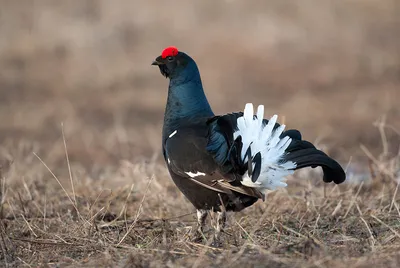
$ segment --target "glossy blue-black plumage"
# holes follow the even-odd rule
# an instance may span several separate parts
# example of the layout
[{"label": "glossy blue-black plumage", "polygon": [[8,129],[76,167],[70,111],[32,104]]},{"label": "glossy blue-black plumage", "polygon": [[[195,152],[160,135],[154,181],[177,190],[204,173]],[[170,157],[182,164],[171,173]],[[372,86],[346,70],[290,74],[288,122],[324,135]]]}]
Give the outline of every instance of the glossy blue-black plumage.
[{"label": "glossy blue-black plumage", "polygon": [[[189,200],[198,209],[207,209],[220,210],[221,204],[228,210],[239,211],[264,197],[257,189],[243,186],[241,182],[242,177],[247,171],[254,182],[260,173],[262,155],[256,153],[253,158],[254,167],[240,158],[243,144],[240,136],[235,139],[233,134],[237,129],[237,120],[243,113],[233,113],[221,116],[215,116],[208,102],[204,92],[200,75],[197,65],[187,54],[180,51],[176,57],[167,59],[157,58],[155,62],[160,68],[161,73],[170,79],[167,102],[165,111],[162,140],[163,154],[173,181]],[[340,165],[321,151],[317,150],[311,143],[303,140],[299,130],[289,130],[283,133],[280,137],[289,136],[292,140],[282,161],[292,161],[298,163],[297,168],[322,166],[324,173],[324,182],[342,183],[345,179],[345,174]],[[264,120],[265,125],[269,120]],[[276,124],[274,129],[280,125]]]}]

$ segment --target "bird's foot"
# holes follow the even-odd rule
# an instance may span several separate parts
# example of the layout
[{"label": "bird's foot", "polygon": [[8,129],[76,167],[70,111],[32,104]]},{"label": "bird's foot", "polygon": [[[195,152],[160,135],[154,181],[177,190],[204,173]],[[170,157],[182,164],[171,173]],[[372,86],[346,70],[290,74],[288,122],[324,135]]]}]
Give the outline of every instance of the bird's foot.
[{"label": "bird's foot", "polygon": [[205,241],[206,240],[204,235],[202,231],[197,230],[193,230],[193,231],[189,236],[189,240],[192,242],[197,243],[201,243]]},{"label": "bird's foot", "polygon": [[210,245],[211,247],[216,248],[221,248],[222,246],[222,242],[220,238],[216,238],[214,235],[214,238],[211,244]]}]

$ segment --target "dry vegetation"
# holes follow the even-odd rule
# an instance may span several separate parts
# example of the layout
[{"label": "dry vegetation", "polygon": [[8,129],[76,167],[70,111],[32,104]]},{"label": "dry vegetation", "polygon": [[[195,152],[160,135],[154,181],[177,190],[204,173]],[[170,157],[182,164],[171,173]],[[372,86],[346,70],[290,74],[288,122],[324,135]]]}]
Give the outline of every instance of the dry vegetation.
[{"label": "dry vegetation", "polygon": [[[400,8],[397,0],[294,1],[210,1],[102,1],[0,0],[0,266],[19,267],[174,267],[179,266],[208,267],[400,267],[400,197],[398,191],[400,176],[400,34]],[[175,45],[193,56],[199,64],[208,96],[215,111],[219,113],[241,110],[245,102],[264,103],[268,113],[280,113],[290,127],[301,129],[305,137],[339,160],[348,170],[349,182],[339,186],[322,184],[318,170],[304,170],[289,179],[289,188],[268,194],[267,200],[230,217],[227,232],[223,237],[221,247],[210,246],[213,230],[211,223],[202,244],[190,240],[190,231],[195,222],[194,210],[170,180],[160,155],[160,135],[167,83],[150,64],[166,45]]]}]

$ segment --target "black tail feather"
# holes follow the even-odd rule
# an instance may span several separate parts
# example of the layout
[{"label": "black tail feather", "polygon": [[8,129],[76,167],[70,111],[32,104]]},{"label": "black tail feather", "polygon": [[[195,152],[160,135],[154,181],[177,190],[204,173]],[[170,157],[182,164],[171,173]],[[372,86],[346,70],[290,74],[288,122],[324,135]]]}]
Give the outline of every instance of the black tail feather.
[{"label": "black tail feather", "polygon": [[325,183],[333,182],[339,184],[345,181],[346,175],[343,169],[340,164],[328,156],[323,152],[315,148],[316,147],[307,141],[293,140],[288,149],[287,150],[288,154],[285,154],[284,161],[292,161],[296,163],[296,170],[306,167],[313,167],[321,166],[323,170],[324,174],[323,179]]}]

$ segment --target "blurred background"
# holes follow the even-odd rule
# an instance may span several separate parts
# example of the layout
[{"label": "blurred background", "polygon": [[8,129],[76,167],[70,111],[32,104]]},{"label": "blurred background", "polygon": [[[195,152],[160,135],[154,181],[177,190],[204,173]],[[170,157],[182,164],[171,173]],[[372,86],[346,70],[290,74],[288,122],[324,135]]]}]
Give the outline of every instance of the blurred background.
[{"label": "blurred background", "polygon": [[35,161],[32,151],[37,152],[56,172],[58,167],[65,171],[65,160],[61,127],[63,123],[71,164],[95,171],[96,167],[115,166],[122,159],[133,161],[161,160],[161,130],[168,83],[151,63],[161,52],[164,47],[173,45],[192,56],[198,62],[207,96],[215,112],[222,113],[242,110],[246,102],[265,105],[268,117],[277,112],[289,127],[301,129],[305,139],[316,143],[345,164],[352,158],[362,160],[365,154],[359,147],[363,143],[374,153],[382,153],[382,134],[374,124],[384,120],[389,153],[397,154],[399,149],[400,111],[400,9],[398,0],[344,0],[340,1],[316,0],[192,1],[144,1],[124,0],[116,1],[96,0],[78,1],[26,0],[14,1],[0,0],[0,152],[3,159],[23,159],[27,162]]}]

